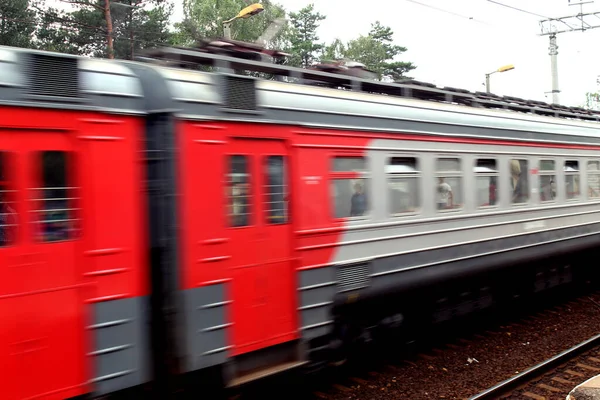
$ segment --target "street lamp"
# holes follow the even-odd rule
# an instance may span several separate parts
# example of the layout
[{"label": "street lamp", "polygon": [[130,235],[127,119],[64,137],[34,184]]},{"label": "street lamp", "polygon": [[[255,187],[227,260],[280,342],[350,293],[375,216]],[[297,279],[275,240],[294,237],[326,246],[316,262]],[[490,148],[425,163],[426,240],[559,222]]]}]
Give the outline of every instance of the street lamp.
[{"label": "street lamp", "polygon": [[486,92],[489,93],[490,93],[490,75],[491,75],[498,72],[505,72],[514,69],[514,67],[511,63],[511,65],[506,65],[502,67],[501,67],[494,71],[485,75],[486,77]]},{"label": "street lamp", "polygon": [[231,40],[231,31],[230,29],[232,22],[238,19],[244,19],[258,14],[265,10],[262,5],[263,4],[257,3],[248,6],[243,9],[234,17],[229,20],[223,22],[224,34],[225,38]]}]

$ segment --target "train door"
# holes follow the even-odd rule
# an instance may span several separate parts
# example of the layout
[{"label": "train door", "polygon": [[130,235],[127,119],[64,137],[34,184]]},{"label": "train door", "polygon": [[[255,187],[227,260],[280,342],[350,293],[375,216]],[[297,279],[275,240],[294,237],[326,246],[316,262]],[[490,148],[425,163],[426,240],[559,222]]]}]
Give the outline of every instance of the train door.
[{"label": "train door", "polygon": [[22,312],[22,300],[19,295],[16,272],[18,264],[18,254],[23,252],[20,237],[21,232],[18,227],[23,215],[22,205],[19,200],[16,184],[17,180],[15,167],[16,157],[16,150],[12,141],[10,133],[0,130],[0,377],[2,377],[2,387],[3,397],[11,400],[19,397],[22,383],[21,371],[17,371],[18,363],[17,349],[22,329],[19,317]]},{"label": "train door", "polygon": [[287,149],[283,141],[261,140],[234,140],[228,159],[228,215],[232,248],[232,297],[234,355],[255,350],[296,338],[296,292],[294,288],[294,265],[292,255],[292,235],[288,203],[289,162]]},{"label": "train door", "polygon": [[12,315],[8,324],[17,323],[11,339],[11,359],[8,364],[12,364],[16,379],[14,392],[17,398],[43,397],[48,398],[63,398],[78,394],[85,379],[83,337],[84,331],[80,277],[76,268],[76,192],[74,188],[74,158],[72,144],[67,134],[36,132],[13,132],[9,137],[12,148],[11,156],[12,176],[15,182],[17,227],[14,245],[10,256],[7,288],[14,297]]}]

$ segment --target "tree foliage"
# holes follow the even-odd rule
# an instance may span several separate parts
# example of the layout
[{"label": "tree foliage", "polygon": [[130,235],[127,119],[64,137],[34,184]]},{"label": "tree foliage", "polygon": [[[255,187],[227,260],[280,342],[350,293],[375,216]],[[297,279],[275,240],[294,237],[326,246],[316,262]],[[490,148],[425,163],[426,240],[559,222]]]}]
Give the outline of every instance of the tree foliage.
[{"label": "tree foliage", "polygon": [[[62,10],[45,4],[43,0],[0,0],[0,22],[5,17],[20,22],[14,26],[0,23],[0,44],[34,48],[65,53],[103,57],[113,55],[117,58],[132,59],[138,51],[168,42],[171,34],[168,25],[173,6],[162,0],[121,0],[117,1],[95,0],[63,0],[72,6],[71,10]],[[2,36],[4,26],[8,37]],[[106,3],[110,5],[107,14]]]},{"label": "tree foliage", "polygon": [[585,108],[593,110],[600,111],[600,93],[598,92],[587,92],[586,95],[586,100],[584,105],[582,106]]},{"label": "tree foliage", "polygon": [[29,0],[0,0],[0,44],[10,46],[27,48],[32,46],[32,35],[36,28],[36,13],[31,9]]},{"label": "tree foliage", "polygon": [[[176,25],[177,32],[173,39],[174,44],[186,46],[192,46],[203,38],[216,38],[224,36],[222,21],[228,20],[237,15],[240,10],[247,6],[245,0],[183,0],[184,20]],[[241,41],[252,42],[256,41],[267,28],[277,19],[286,16],[283,7],[268,0],[262,0],[262,4],[264,8],[263,12],[253,17],[234,21],[231,28],[232,39]],[[268,45],[274,45],[282,34],[281,31]]]},{"label": "tree foliage", "polygon": [[393,32],[390,27],[382,26],[378,20],[371,27],[369,34],[350,41],[346,46],[341,48],[345,57],[363,63],[376,73],[381,80],[384,77],[388,77],[395,81],[401,80],[407,78],[406,73],[417,68],[412,63],[408,62],[395,61],[394,59],[406,51],[407,48],[393,44]]},{"label": "tree foliage", "polygon": [[[132,59],[142,50],[162,45],[167,43],[184,46],[194,46],[200,38],[223,38],[223,21],[231,19],[248,4],[246,0],[60,0],[72,4],[72,9],[65,11],[45,4],[43,0],[0,0],[0,45],[28,47],[65,53],[102,57]],[[361,62],[376,73],[379,78],[403,79],[415,66],[411,63],[397,60],[407,49],[394,43],[392,30],[378,22],[372,23],[370,32],[345,43],[338,39],[327,45],[321,42],[317,33],[320,23],[327,18],[317,11],[312,3],[298,11],[289,13],[286,25],[266,43],[266,47],[284,50],[292,56],[286,62],[293,66],[309,67],[318,60],[329,60],[350,59]],[[286,10],[274,0],[262,0],[263,12],[250,18],[235,20],[231,26],[232,39],[254,43],[277,19],[286,18]],[[172,5],[168,1],[183,1],[184,19],[170,29],[169,22],[172,12]]]},{"label": "tree foliage", "polygon": [[347,49],[345,44],[339,39],[335,39],[332,43],[324,47],[321,58],[322,61],[329,60],[336,60],[344,58],[346,54]]},{"label": "tree foliage", "polygon": [[291,26],[288,32],[289,47],[286,50],[292,55],[289,61],[290,65],[305,67],[312,65],[318,58],[320,53],[325,46],[319,42],[319,38],[316,32],[319,26],[319,22],[325,19],[325,16],[314,10],[314,5],[310,4],[296,13],[290,13],[289,18]]}]

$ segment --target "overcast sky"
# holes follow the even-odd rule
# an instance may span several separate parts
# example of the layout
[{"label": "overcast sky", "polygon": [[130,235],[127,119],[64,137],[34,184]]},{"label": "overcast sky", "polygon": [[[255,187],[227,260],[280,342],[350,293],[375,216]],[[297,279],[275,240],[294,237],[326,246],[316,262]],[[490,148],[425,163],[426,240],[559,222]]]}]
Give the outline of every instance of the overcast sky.
[{"label": "overcast sky", "polygon": [[[411,74],[414,78],[439,85],[484,91],[485,74],[505,64],[515,64],[515,70],[492,75],[490,88],[494,93],[551,102],[551,75],[548,36],[539,36],[541,17],[501,6],[486,0],[370,0],[360,2],[356,0],[273,0],[292,12],[314,2],[316,9],[327,17],[318,31],[321,41],[329,42],[338,37],[345,41],[369,32],[371,22],[379,20],[393,29],[396,44],[408,47],[401,59],[417,64],[417,69]],[[599,29],[557,34],[560,103],[567,105],[584,105],[586,92],[598,90],[596,79],[600,74]],[[580,12],[580,6],[569,6],[569,0],[494,0],[501,3],[550,18],[574,15]],[[181,0],[172,0],[176,6],[174,20],[181,20],[183,16]],[[600,11],[600,1],[583,5],[583,12]],[[600,26],[600,17],[595,19]]]}]

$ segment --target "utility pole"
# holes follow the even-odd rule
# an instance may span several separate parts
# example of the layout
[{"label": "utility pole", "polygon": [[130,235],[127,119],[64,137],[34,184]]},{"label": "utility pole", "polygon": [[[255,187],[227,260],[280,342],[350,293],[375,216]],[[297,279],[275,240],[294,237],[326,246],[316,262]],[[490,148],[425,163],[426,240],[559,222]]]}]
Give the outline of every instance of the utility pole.
[{"label": "utility pole", "polygon": [[223,22],[224,35],[225,39],[230,40],[232,39],[231,34],[231,21],[227,21]]},{"label": "utility pole", "polygon": [[558,84],[558,76],[557,63],[558,47],[556,41],[556,33],[549,34],[549,54],[551,58],[551,63],[552,85],[552,104],[559,104],[559,94],[560,92]]},{"label": "utility pole", "polygon": [[587,30],[600,27],[600,12],[587,13],[583,13],[583,5],[593,3],[593,1],[574,3],[569,0],[569,6],[580,5],[580,12],[575,15],[556,18],[551,18],[540,21],[541,29],[541,36],[549,36],[549,54],[551,58],[552,90],[553,104],[559,104],[559,92],[557,62],[558,49],[557,42],[557,34],[561,33],[579,31],[583,32]]}]

